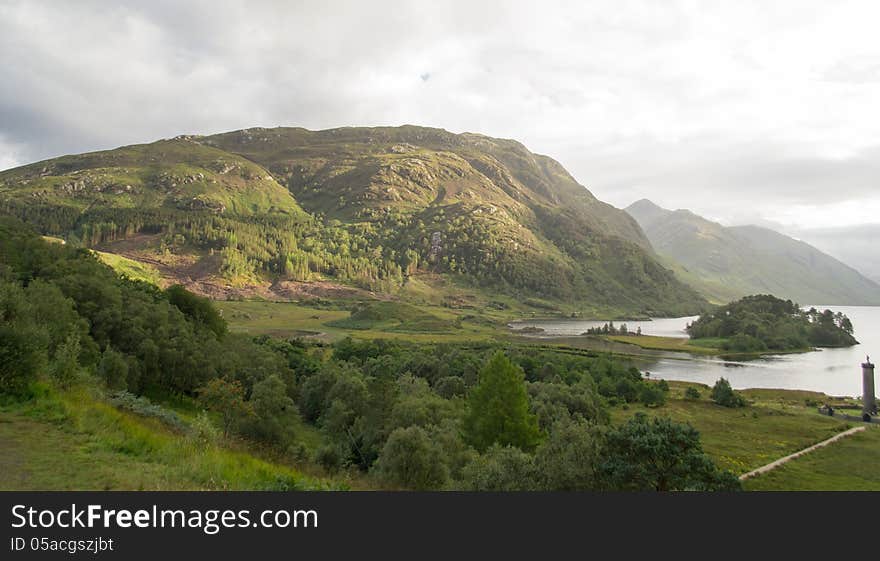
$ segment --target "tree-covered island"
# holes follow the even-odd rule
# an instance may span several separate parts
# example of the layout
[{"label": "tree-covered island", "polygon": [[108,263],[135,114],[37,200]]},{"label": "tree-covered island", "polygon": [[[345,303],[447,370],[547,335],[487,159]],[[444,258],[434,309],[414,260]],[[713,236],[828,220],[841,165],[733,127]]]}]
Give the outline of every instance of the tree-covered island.
[{"label": "tree-covered island", "polygon": [[691,340],[718,339],[721,349],[736,352],[791,351],[804,350],[814,347],[844,347],[859,344],[853,335],[853,326],[847,315],[829,310],[820,311],[814,308],[804,310],[796,303],[769,295],[748,296],[704,314],[686,328]]}]

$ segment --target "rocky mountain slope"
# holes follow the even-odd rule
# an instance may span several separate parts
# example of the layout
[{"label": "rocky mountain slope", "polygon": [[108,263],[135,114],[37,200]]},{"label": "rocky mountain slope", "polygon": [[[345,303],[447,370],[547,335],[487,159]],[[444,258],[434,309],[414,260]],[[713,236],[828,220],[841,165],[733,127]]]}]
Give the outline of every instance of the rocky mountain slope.
[{"label": "rocky mountain slope", "polygon": [[656,314],[694,311],[705,302],[657,261],[641,228],[629,215],[597,199],[554,160],[531,152],[515,141],[420,127],[407,126],[310,131],[298,128],[250,129],[206,137],[191,136],[46,161],[0,173],[0,208],[38,226],[43,232],[113,252],[115,244],[125,243],[127,257],[139,258],[131,240],[144,240],[141,255],[173,269],[177,264],[197,281],[213,280],[239,286],[272,283],[333,281],[383,293],[393,292],[422,273],[438,274],[489,293],[497,292],[552,308],[613,311]]}]

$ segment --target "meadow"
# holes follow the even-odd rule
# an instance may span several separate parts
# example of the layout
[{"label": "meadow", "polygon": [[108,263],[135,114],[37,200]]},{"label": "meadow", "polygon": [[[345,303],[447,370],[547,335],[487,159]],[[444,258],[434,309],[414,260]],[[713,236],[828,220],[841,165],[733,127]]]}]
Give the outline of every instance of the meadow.
[{"label": "meadow", "polygon": [[[365,305],[355,302],[336,304],[260,301],[222,301],[215,304],[229,323],[231,331],[286,338],[303,337],[330,342],[349,336],[358,339],[382,338],[418,342],[449,342],[484,341],[507,336],[505,323],[465,310],[456,310],[430,305],[417,305],[395,302],[376,302]],[[354,313],[344,307],[355,308]]]},{"label": "meadow", "polygon": [[[633,404],[615,407],[611,409],[612,422],[619,423],[640,411],[653,416],[666,416],[675,421],[689,423],[700,432],[703,448],[719,466],[738,474],[745,473],[779,458],[807,447],[850,427],[850,423],[818,414],[813,402],[829,399],[824,394],[794,390],[746,390],[741,392],[750,404],[742,408],[726,408],[712,402],[709,396],[711,388],[701,384],[671,381],[669,397],[663,406],[651,408]],[[700,394],[700,399],[686,399],[684,393],[687,387],[694,387]]]},{"label": "meadow", "polygon": [[783,465],[767,473],[744,482],[745,489],[759,491],[808,491],[837,490],[842,491],[869,490],[880,491],[880,471],[876,468],[880,460],[880,431],[874,426],[865,431],[846,438]]}]

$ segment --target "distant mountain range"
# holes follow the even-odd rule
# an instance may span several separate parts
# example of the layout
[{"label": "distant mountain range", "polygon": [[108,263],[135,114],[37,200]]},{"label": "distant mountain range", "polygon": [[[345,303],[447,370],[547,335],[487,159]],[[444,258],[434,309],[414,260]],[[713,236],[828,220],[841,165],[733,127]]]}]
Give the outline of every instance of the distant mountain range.
[{"label": "distant mountain range", "polygon": [[725,302],[750,294],[767,293],[803,304],[880,305],[880,286],[851,267],[805,243],[766,228],[755,226],[726,227],[686,210],[667,210],[644,198],[624,209],[639,223],[658,255],[684,281],[690,284],[712,301]]}]

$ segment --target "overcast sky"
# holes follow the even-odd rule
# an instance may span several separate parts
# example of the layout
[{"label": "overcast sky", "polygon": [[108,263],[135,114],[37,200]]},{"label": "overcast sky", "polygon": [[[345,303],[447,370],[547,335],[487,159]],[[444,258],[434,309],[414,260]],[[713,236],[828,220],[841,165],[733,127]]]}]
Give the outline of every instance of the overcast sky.
[{"label": "overcast sky", "polygon": [[316,129],[350,125],[420,124],[518,139],[531,149],[556,158],[600,198],[622,207],[644,196],[668,208],[688,208],[724,223],[773,222],[794,231],[880,223],[880,42],[877,38],[880,2],[658,1],[648,2],[367,2],[120,2],[0,0],[0,170],[49,157],[192,133],[209,133],[255,126],[293,125]]}]

